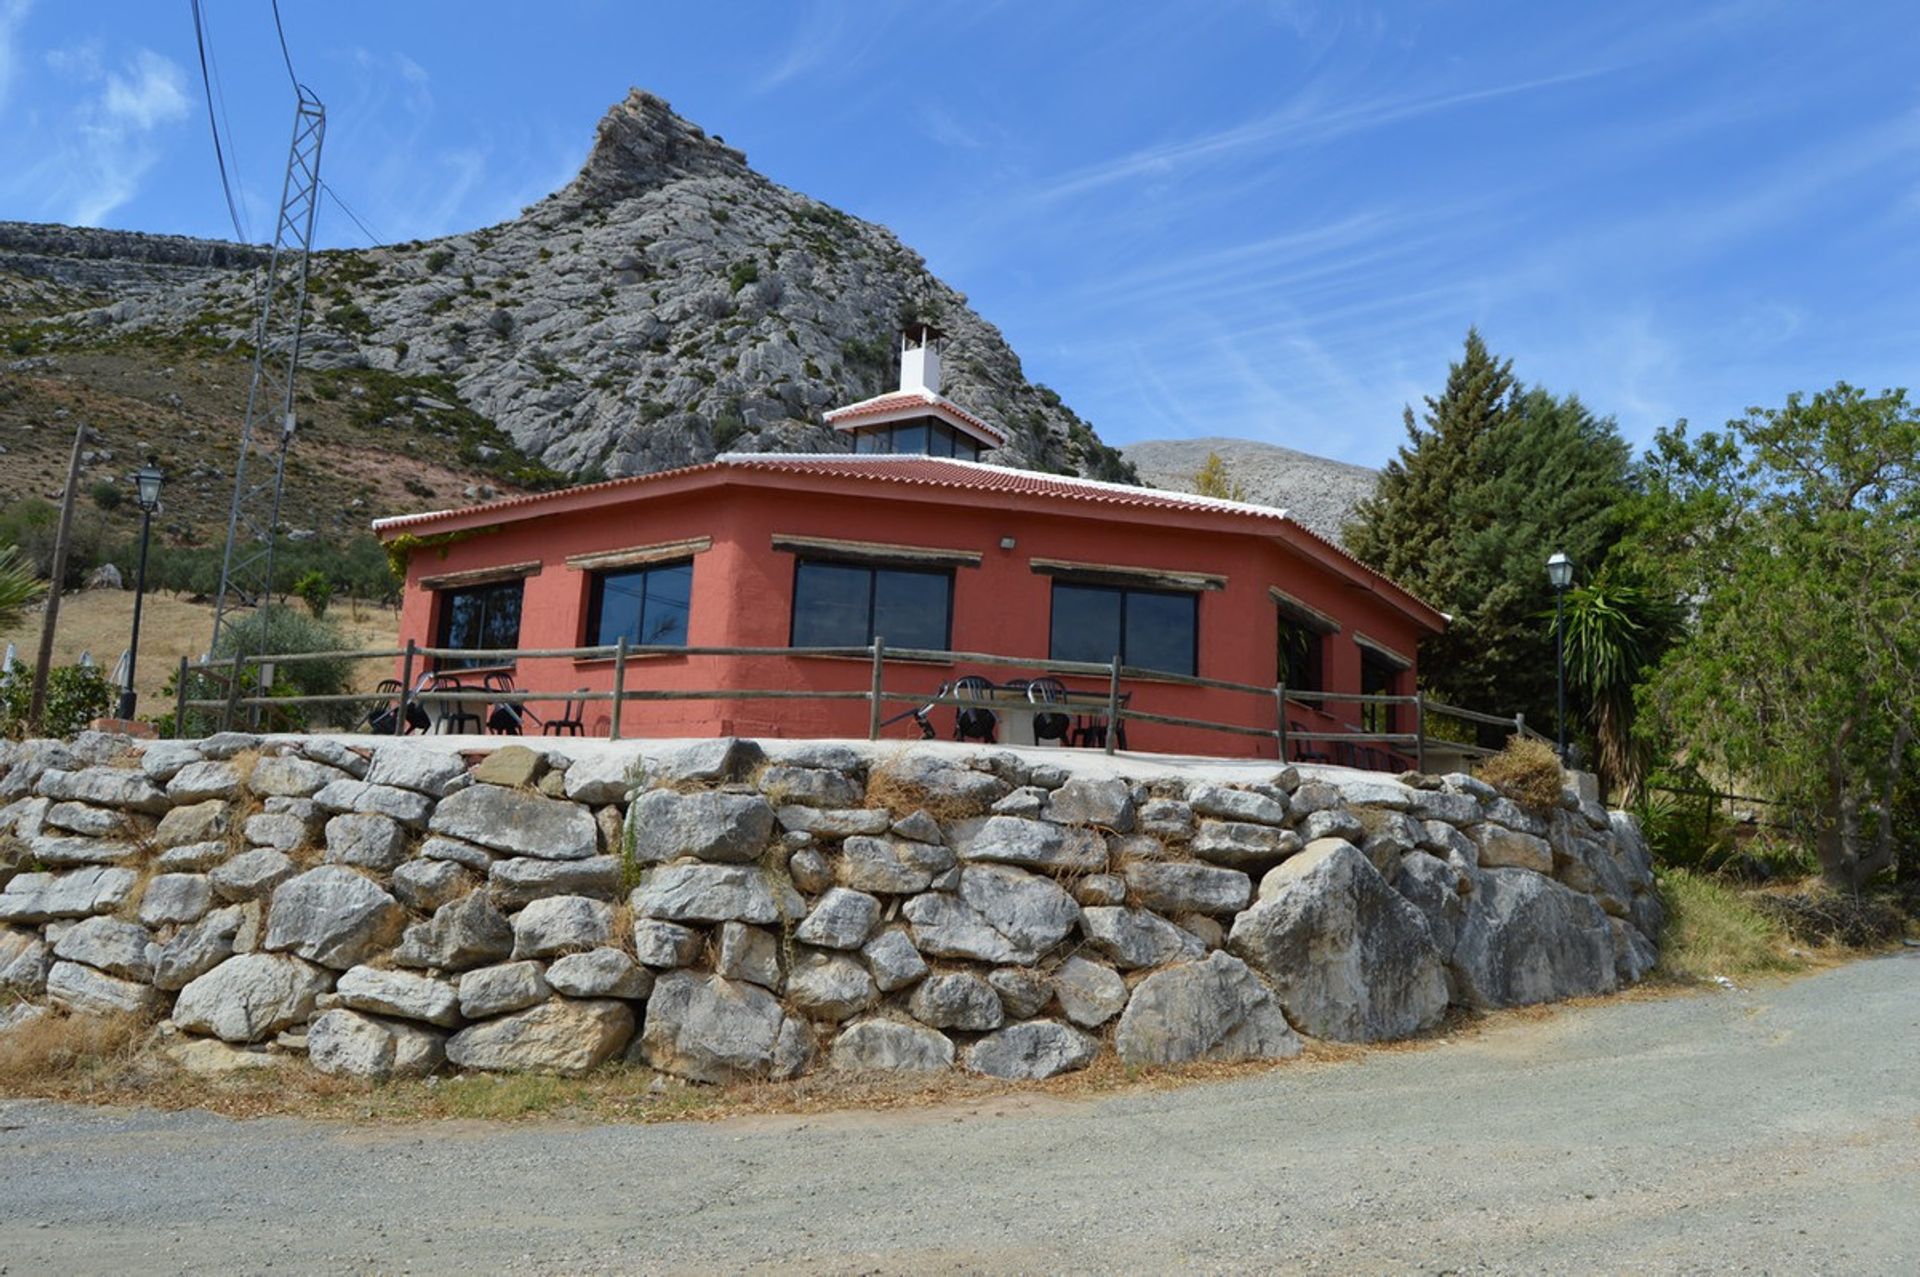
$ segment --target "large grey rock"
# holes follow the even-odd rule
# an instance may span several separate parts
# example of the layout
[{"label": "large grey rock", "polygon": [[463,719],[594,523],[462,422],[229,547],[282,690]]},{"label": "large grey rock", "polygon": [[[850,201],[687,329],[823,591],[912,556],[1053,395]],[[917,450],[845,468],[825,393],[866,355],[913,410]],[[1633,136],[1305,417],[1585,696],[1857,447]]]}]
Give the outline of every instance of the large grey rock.
[{"label": "large grey rock", "polygon": [[1010,866],[975,863],[961,868],[958,893],[930,892],[911,898],[904,909],[916,947],[924,953],[1004,964],[1031,964],[1066,937],[1080,917],[1080,907],[1053,881]]},{"label": "large grey rock", "polygon": [[837,1070],[854,1072],[873,1071],[923,1073],[942,1072],[952,1068],[955,1057],[954,1044],[945,1035],[910,1021],[871,1017],[846,1026],[835,1038],[829,1053],[830,1066]]},{"label": "large grey rock", "polygon": [[399,823],[388,817],[370,813],[347,813],[335,816],[326,823],[326,857],[328,862],[362,867],[387,873],[399,866],[408,856],[407,837]]},{"label": "large grey rock", "polygon": [[89,838],[105,838],[123,833],[129,822],[123,812],[79,802],[54,802],[47,807],[42,818],[45,825]]},{"label": "large grey rock", "polygon": [[1199,1060],[1229,1062],[1250,1059],[1291,1058],[1303,1048],[1272,992],[1241,959],[1217,951],[1202,960],[1184,963],[1153,973],[1134,990],[1114,1036],[1115,1049],[1124,1063],[1167,1065]]},{"label": "large grey rock", "polygon": [[238,937],[248,921],[245,910],[237,905],[211,911],[192,926],[182,928],[160,948],[153,964],[153,982],[159,989],[171,991],[180,989],[233,955]]},{"label": "large grey rock", "polygon": [[661,1071],[698,1081],[720,1084],[748,1080],[782,1080],[799,1075],[812,1060],[814,1046],[806,1024],[785,1011],[772,995],[757,986],[686,971],[676,971],[657,977],[637,1049],[644,1062]]},{"label": "large grey rock", "polygon": [[1144,910],[1104,906],[1083,909],[1082,927],[1092,948],[1121,968],[1130,969],[1153,967],[1185,958],[1196,958],[1205,955],[1206,946],[1199,938],[1155,914]]},{"label": "large grey rock", "polygon": [[71,770],[49,768],[39,775],[35,790],[38,795],[56,801],[78,802],[158,816],[164,814],[173,803],[141,770],[95,766]]},{"label": "large grey rock", "polygon": [[145,1014],[158,1009],[162,995],[152,986],[139,980],[118,977],[77,962],[61,960],[53,963],[46,976],[45,993],[48,1003],[85,1015]]},{"label": "large grey rock", "polygon": [[655,975],[621,950],[607,946],[562,957],[552,963],[546,973],[547,982],[557,993],[576,998],[616,998],[632,1000],[644,999],[652,989]]},{"label": "large grey rock", "polygon": [[1307,844],[1324,839],[1348,840],[1357,844],[1365,837],[1366,828],[1355,811],[1344,808],[1331,808],[1307,814],[1299,823],[1298,836]]},{"label": "large grey rock", "polygon": [[1035,1020],[1008,1025],[979,1039],[965,1051],[965,1068],[970,1072],[1011,1080],[1038,1080],[1089,1067],[1098,1053],[1098,1040],[1081,1031],[1052,1020]]},{"label": "large grey rock", "polygon": [[928,973],[929,967],[905,930],[896,927],[885,930],[864,945],[862,952],[878,988],[883,992],[891,992],[908,986]]},{"label": "large grey rock", "polygon": [[1609,917],[1609,923],[1613,934],[1616,978],[1621,986],[1638,983],[1658,965],[1659,954],[1655,945],[1629,922],[1619,918]]},{"label": "large grey rock", "polygon": [[1019,1020],[1034,1017],[1052,1000],[1055,990],[1052,978],[1038,969],[1023,967],[1001,967],[989,972],[987,981],[999,997],[1006,1018]]},{"label": "large grey rock", "polygon": [[82,963],[112,975],[145,983],[151,980],[152,968],[149,947],[152,943],[152,935],[144,926],[110,917],[99,916],[86,919],[63,931],[53,945],[55,958]]},{"label": "large grey rock", "polygon": [[319,866],[288,881],[274,891],[268,915],[265,949],[289,952],[340,971],[362,962],[375,951],[391,944],[405,924],[406,912],[390,894],[362,875],[342,866]]},{"label": "large grey rock", "polygon": [[1300,837],[1291,831],[1260,824],[1213,820],[1202,820],[1191,844],[1193,855],[1208,861],[1232,867],[1247,867],[1265,865],[1299,850],[1302,844]]},{"label": "large grey rock", "polygon": [[1199,783],[1189,787],[1186,802],[1193,814],[1227,822],[1282,827],[1287,821],[1290,809],[1283,795],[1235,789],[1212,783]]},{"label": "large grey rock", "polygon": [[109,865],[123,863],[134,858],[139,850],[131,841],[65,836],[51,832],[44,832],[28,842],[28,852],[32,859],[46,866],[60,868],[83,865]]},{"label": "large grey rock", "polygon": [[837,886],[825,894],[796,929],[795,938],[805,944],[834,949],[852,949],[860,947],[871,933],[880,916],[880,902],[871,895]]},{"label": "large grey rock", "polygon": [[196,744],[188,741],[157,741],[147,743],[140,756],[140,769],[155,785],[163,785],[189,763],[201,761],[203,757]]},{"label": "large grey rock", "polygon": [[1194,862],[1157,861],[1131,863],[1124,869],[1124,878],[1131,893],[1141,906],[1166,914],[1189,912],[1212,914],[1231,914],[1243,909],[1251,897],[1252,883],[1247,874],[1238,870]]},{"label": "large grey rock", "polygon": [[614,910],[608,903],[582,896],[551,896],[535,901],[513,916],[514,947],[512,955],[515,959],[545,957],[581,951],[603,945],[612,939],[614,931]]},{"label": "large grey rock", "polygon": [[955,857],[952,851],[943,846],[900,838],[854,836],[846,838],[834,867],[835,877],[842,886],[865,892],[889,894],[911,894],[927,890],[935,877],[954,867]]},{"label": "large grey rock", "polygon": [[1043,819],[1066,825],[1100,826],[1117,833],[1128,833],[1134,828],[1136,811],[1130,784],[1122,779],[1074,778],[1053,790],[1045,800]]},{"label": "large grey rock", "polygon": [[335,988],[335,993],[343,1005],[356,1010],[449,1027],[459,1023],[461,1016],[459,995],[454,985],[449,982],[407,972],[359,966],[342,973]]},{"label": "large grey rock", "polygon": [[955,761],[938,755],[909,748],[875,768],[869,791],[882,784],[915,806],[931,806],[937,809],[984,810],[1012,790],[1013,786],[990,773],[971,769]]},{"label": "large grey rock", "polygon": [[810,833],[822,838],[845,838],[853,836],[876,836],[885,834],[894,823],[889,811],[879,808],[826,809],[796,804],[778,806],[775,815],[782,829]]},{"label": "large grey rock", "polygon": [[934,1028],[984,1031],[998,1028],[1005,1020],[1001,998],[986,980],[968,970],[931,974],[915,987],[908,1004],[909,1010],[915,1019]]},{"label": "large grey rock", "polygon": [[1169,798],[1151,798],[1137,808],[1135,829],[1142,834],[1153,837],[1183,839],[1189,838],[1194,830],[1195,812],[1191,805],[1181,800]]},{"label": "large grey rock", "polygon": [[195,922],[213,906],[213,891],[210,879],[204,874],[164,873],[152,877],[142,893],[138,913],[141,922],[153,928]]},{"label": "large grey rock", "polygon": [[187,984],[178,995],[171,1017],[181,1029],[216,1036],[228,1042],[256,1042],[310,1018],[318,998],[332,985],[332,973],[299,958],[281,954],[258,953],[233,956]]},{"label": "large grey rock", "polygon": [[1484,817],[1482,805],[1474,795],[1442,789],[1429,790],[1410,790],[1406,812],[1410,817],[1423,821],[1439,821],[1457,827],[1464,827],[1480,822]]},{"label": "large grey rock", "polygon": [[1551,847],[1544,838],[1488,821],[1474,826],[1467,831],[1477,846],[1479,866],[1486,868],[1519,868],[1550,875],[1554,866]]},{"label": "large grey rock", "polygon": [[1475,1007],[1514,1006],[1609,992],[1617,987],[1614,934],[1607,916],[1593,899],[1539,874],[1519,868],[1489,868],[1474,874],[1472,899],[1459,926],[1450,965],[1461,1000]]},{"label": "large grey rock", "polygon": [[631,895],[632,907],[638,916],[672,921],[710,923],[737,921],[763,925],[800,913],[803,907],[796,893],[782,883],[773,882],[766,871],[757,866],[684,862],[651,867],[643,872],[640,884]]},{"label": "large grey rock", "polygon": [[507,908],[517,908],[545,897],[560,895],[574,895],[612,901],[620,894],[623,878],[623,865],[618,857],[609,855],[570,861],[545,860],[534,857],[516,857],[494,861],[487,871],[489,891],[496,902]]},{"label": "large grey rock", "polygon": [[87,866],[60,873],[34,872],[16,874],[0,893],[0,923],[39,923],[57,919],[83,917],[120,908],[130,898],[139,877],[134,869],[122,867]]},{"label": "large grey rock", "polygon": [[1436,950],[1444,963],[1451,961],[1460,924],[1467,910],[1471,881],[1459,868],[1424,851],[1415,851],[1402,858],[1398,874],[1393,883],[1394,888],[1418,910],[1426,922]]},{"label": "large grey rock", "polygon": [[1341,792],[1346,804],[1351,807],[1374,807],[1405,812],[1413,802],[1416,791],[1398,781],[1364,774],[1338,773],[1333,782]]},{"label": "large grey rock", "polygon": [[737,922],[728,922],[721,926],[719,950],[715,966],[716,973],[728,979],[750,982],[778,991],[783,982],[780,960],[781,943],[771,931]]},{"label": "large grey rock", "polygon": [[865,966],[852,956],[843,953],[804,951],[797,955],[787,976],[786,993],[791,1003],[814,1019],[839,1022],[871,1006],[877,1000],[877,989]]},{"label": "large grey rock", "polygon": [[265,756],[257,760],[248,776],[247,787],[259,797],[289,797],[308,798],[335,781],[355,779],[345,770],[295,754]]},{"label": "large grey rock", "polygon": [[208,760],[189,764],[183,768],[167,783],[166,797],[173,804],[192,804],[211,799],[225,800],[234,797],[242,786],[239,770],[232,762]]},{"label": "large grey rock", "polygon": [[511,962],[467,971],[460,977],[457,988],[458,1005],[461,1015],[475,1020],[520,1010],[546,1001],[552,993],[540,962],[527,960]]},{"label": "large grey rock", "polygon": [[314,794],[311,800],[318,808],[328,811],[383,815],[415,830],[425,828],[435,808],[433,799],[416,791],[392,786],[371,784],[361,780],[347,779],[332,782]]},{"label": "large grey rock", "polygon": [[534,793],[489,785],[472,785],[440,801],[427,824],[430,831],[507,853],[556,860],[581,860],[597,854],[597,832],[591,811],[584,806]]},{"label": "large grey rock", "polygon": [[294,745],[300,755],[311,760],[342,771],[352,778],[365,777],[369,763],[368,758],[358,749],[342,742],[322,737],[309,736],[298,740]]},{"label": "large grey rock", "polygon": [[316,835],[315,822],[298,813],[288,812],[263,812],[247,817],[243,827],[243,833],[248,843],[282,852],[296,851],[309,845]]},{"label": "large grey rock", "polygon": [[431,751],[409,743],[376,747],[365,775],[367,783],[412,790],[437,799],[447,797],[464,777],[466,772],[465,762],[458,753]]},{"label": "large grey rock", "polygon": [[774,802],[783,805],[802,805],[820,808],[852,808],[864,801],[864,787],[857,778],[842,771],[777,764],[765,768],[758,777],[758,788]]},{"label": "large grey rock", "polygon": [[11,994],[27,998],[37,998],[43,994],[51,959],[49,948],[36,932],[11,928],[0,928],[0,994]]},{"label": "large grey rock", "polygon": [[1261,883],[1258,904],[1234,920],[1228,948],[1258,971],[1275,990],[1290,1022],[1309,1035],[1346,1041],[1373,1041],[1407,1036],[1437,1024],[1448,1003],[1447,976],[1421,912],[1392,889],[1359,850],[1343,840],[1326,840],[1314,843],[1269,873]]},{"label": "large grey rock", "polygon": [[1111,968],[1087,960],[1076,955],[1067,959],[1053,974],[1054,990],[1062,1011],[1075,1024],[1088,1028],[1097,1028],[1122,1011],[1128,1003],[1129,991],[1124,979]]},{"label": "large grey rock", "polygon": [[1062,872],[1102,872],[1107,866],[1108,853],[1105,840],[1097,831],[1007,815],[993,815],[976,826],[956,833],[956,848],[961,860],[1005,863]]},{"label": "large grey rock", "polygon": [[1487,820],[1515,831],[1544,839],[1547,833],[1546,813],[1525,807],[1504,796],[1497,796],[1485,802],[1484,806]]},{"label": "large grey rock", "polygon": [[392,889],[397,898],[410,909],[429,914],[473,889],[474,881],[463,867],[452,862],[436,860],[412,859],[396,867],[392,874]]},{"label": "large grey rock", "polygon": [[153,869],[165,872],[206,873],[218,867],[231,857],[233,850],[227,842],[223,841],[189,844],[163,850],[151,863]]},{"label": "large grey rock", "polygon": [[636,773],[642,785],[657,787],[692,783],[709,784],[741,779],[763,758],[762,748],[756,742],[729,737],[723,737],[671,745],[649,745],[644,756],[637,761]]},{"label": "large grey rock", "polygon": [[383,1019],[340,1007],[319,1015],[307,1029],[307,1061],[321,1073],[378,1081],[428,1075],[444,1061],[446,1034],[416,1024]]},{"label": "large grey rock", "polygon": [[447,1060],[459,1067],[483,1071],[543,1072],[573,1075],[584,1073],[623,1050],[635,1032],[632,1009],[622,1001],[555,998],[535,1007],[469,1026],[452,1036],[446,1044]]},{"label": "large grey rock", "polygon": [[1474,840],[1458,828],[1441,821],[1430,820],[1422,823],[1422,836],[1419,842],[1421,848],[1461,870],[1478,867],[1478,847]]},{"label": "large grey rock", "polygon": [[637,759],[624,753],[608,752],[574,758],[564,775],[564,794],[570,801],[591,805],[600,805],[624,802],[633,785],[632,776],[636,769]]},{"label": "large grey rock", "polygon": [[668,969],[693,965],[699,958],[706,942],[702,931],[675,923],[642,917],[635,920],[632,930],[636,958],[649,967]]},{"label": "large grey rock", "polygon": [[714,863],[748,864],[764,855],[774,826],[774,810],[761,796],[706,791],[686,793],[654,789],[638,796],[627,811],[627,833],[635,858],[643,863],[660,863],[688,855]]},{"label": "large grey rock", "polygon": [[261,847],[243,853],[220,865],[212,871],[210,878],[213,889],[224,901],[237,902],[267,898],[280,885],[296,876],[299,870],[288,856],[269,847]]},{"label": "large grey rock", "polygon": [[474,892],[441,907],[425,926],[421,939],[427,965],[447,970],[464,970],[508,958],[514,943],[514,933],[508,920],[484,893]]},{"label": "large grey rock", "polygon": [[435,835],[428,837],[420,843],[419,854],[422,859],[441,860],[461,865],[484,875],[499,856],[498,852],[458,839]]}]

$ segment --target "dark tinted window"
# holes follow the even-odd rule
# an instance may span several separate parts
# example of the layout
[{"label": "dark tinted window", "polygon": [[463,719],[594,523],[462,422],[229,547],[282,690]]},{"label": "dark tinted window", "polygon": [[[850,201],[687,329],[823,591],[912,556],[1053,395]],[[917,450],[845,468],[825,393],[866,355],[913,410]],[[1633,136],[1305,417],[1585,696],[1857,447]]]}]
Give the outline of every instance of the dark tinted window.
[{"label": "dark tinted window", "polygon": [[803,561],[796,568],[791,641],[795,647],[865,646],[881,635],[889,647],[946,650],[949,644],[953,577],[950,572],[876,567],[855,564]]},{"label": "dark tinted window", "polygon": [[1279,617],[1278,640],[1277,679],[1289,689],[1312,691],[1324,690],[1324,665],[1325,633],[1283,612]]},{"label": "dark tinted window", "polygon": [[1050,659],[1107,663],[1118,653],[1125,665],[1191,676],[1196,671],[1197,599],[1188,593],[1055,582],[1053,586],[1050,649]]},{"label": "dark tinted window", "polygon": [[[438,592],[440,613],[437,646],[458,649],[490,649],[513,648],[518,642],[524,581],[517,579],[512,581]],[[451,658],[439,662],[444,667],[501,663],[497,657],[466,660]]]},{"label": "dark tinted window", "polygon": [[[1361,653],[1361,693],[1370,695],[1398,694],[1401,669],[1362,646]],[[1398,730],[1396,707],[1390,704],[1362,703],[1362,728],[1368,732],[1392,733]]]},{"label": "dark tinted window", "polygon": [[597,574],[594,578],[589,601],[588,644],[612,645],[624,636],[631,646],[682,646],[687,642],[693,564],[687,562]]}]

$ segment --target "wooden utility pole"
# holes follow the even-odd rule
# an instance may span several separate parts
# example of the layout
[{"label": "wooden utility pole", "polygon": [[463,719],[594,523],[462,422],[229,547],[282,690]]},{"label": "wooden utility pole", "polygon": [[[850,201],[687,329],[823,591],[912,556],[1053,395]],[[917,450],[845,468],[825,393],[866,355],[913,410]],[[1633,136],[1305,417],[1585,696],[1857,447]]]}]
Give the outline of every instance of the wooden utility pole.
[{"label": "wooden utility pole", "polygon": [[55,542],[45,611],[32,688],[28,720],[30,734],[36,735],[42,730],[62,590],[70,546],[72,522],[83,447],[90,431],[84,421],[76,430]]}]

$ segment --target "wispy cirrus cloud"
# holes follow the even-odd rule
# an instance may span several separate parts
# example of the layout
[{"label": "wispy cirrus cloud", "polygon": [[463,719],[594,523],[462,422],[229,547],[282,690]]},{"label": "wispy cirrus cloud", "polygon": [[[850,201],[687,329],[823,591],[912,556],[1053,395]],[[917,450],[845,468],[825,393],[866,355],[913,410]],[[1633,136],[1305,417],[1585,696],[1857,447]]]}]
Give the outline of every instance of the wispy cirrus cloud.
[{"label": "wispy cirrus cloud", "polygon": [[18,62],[16,35],[31,7],[31,0],[0,0],[0,113],[4,112],[10,95]]},{"label": "wispy cirrus cloud", "polygon": [[58,76],[79,85],[82,94],[66,112],[44,124],[52,143],[35,163],[16,173],[4,192],[42,215],[79,225],[97,225],[137,194],[144,179],[162,157],[161,133],[187,118],[192,108],[182,67],[154,50],[140,48],[117,67],[108,66],[97,43],[49,52],[46,65]]}]

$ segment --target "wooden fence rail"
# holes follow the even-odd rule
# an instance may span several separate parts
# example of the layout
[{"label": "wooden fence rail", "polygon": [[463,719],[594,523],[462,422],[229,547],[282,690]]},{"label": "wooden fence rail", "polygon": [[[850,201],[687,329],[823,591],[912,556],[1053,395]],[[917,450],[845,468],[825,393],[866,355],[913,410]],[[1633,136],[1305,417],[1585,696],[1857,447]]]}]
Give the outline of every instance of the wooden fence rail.
[{"label": "wooden fence rail", "polygon": [[[880,738],[887,704],[1004,710],[1006,705],[949,692],[919,693],[886,689],[888,664],[1017,668],[1043,676],[1100,679],[1105,687],[1073,693],[1070,701],[1029,700],[1035,711],[1071,712],[1102,720],[1105,752],[1114,753],[1126,723],[1179,727],[1275,741],[1277,757],[1285,760],[1290,746],[1329,744],[1345,748],[1378,746],[1412,752],[1415,770],[1424,770],[1432,748],[1467,757],[1485,757],[1494,749],[1428,734],[1435,716],[1537,738],[1521,716],[1502,717],[1412,695],[1340,692],[1253,684],[1127,666],[1117,656],[1105,663],[888,647],[880,637],[864,647],[669,646],[616,644],[565,648],[450,649],[408,643],[401,648],[235,656],[191,662],[182,657],[176,675],[175,734],[186,736],[190,712],[214,713],[225,730],[244,711],[256,726],[262,710],[355,705],[391,706],[394,734],[405,733],[407,702],[425,698],[442,705],[525,705],[536,702],[610,705],[608,732],[617,740],[625,730],[623,708],[630,702],[719,701],[865,701],[869,739]],[[858,659],[870,664],[869,686],[863,690],[772,688],[635,688],[627,685],[635,657]],[[436,688],[414,685],[427,660],[505,665],[540,659],[611,662],[611,690]],[[1271,708],[1273,727],[1155,712],[1134,707],[1121,685],[1127,681],[1255,695]],[[270,670],[315,661],[355,662],[380,659],[401,661],[399,690],[282,696],[270,695]],[[1413,731],[1296,727],[1289,710],[1331,705],[1406,707],[1413,715]],[[217,695],[195,695],[189,688],[197,681]]]}]

